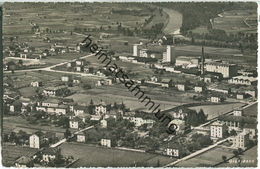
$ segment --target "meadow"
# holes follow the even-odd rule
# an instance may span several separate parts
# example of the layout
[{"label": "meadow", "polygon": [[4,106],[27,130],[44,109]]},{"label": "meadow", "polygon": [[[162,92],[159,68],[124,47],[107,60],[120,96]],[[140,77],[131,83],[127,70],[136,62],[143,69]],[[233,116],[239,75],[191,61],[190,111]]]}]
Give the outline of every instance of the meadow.
[{"label": "meadow", "polygon": [[155,166],[158,164],[158,160],[161,166],[169,163],[177,159],[171,159],[170,157],[166,157],[161,155],[146,153],[128,151],[120,150],[112,148],[105,148],[92,145],[77,143],[65,143],[61,145],[61,150],[62,154],[66,156],[73,155],[75,159],[79,158],[79,160],[70,167],[76,168],[79,167],[128,167],[133,166],[131,167],[138,166]]}]

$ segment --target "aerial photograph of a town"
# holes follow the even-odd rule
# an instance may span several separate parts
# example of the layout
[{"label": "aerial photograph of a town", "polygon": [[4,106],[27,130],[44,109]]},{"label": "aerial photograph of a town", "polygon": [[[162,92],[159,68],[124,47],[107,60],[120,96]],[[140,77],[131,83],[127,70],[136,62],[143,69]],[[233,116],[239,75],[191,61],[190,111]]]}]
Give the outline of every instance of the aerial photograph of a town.
[{"label": "aerial photograph of a town", "polygon": [[3,93],[2,98],[1,165],[5,167],[69,168],[90,167],[214,167],[218,168],[237,167],[257,167],[257,136],[257,85],[258,81],[257,64],[258,35],[257,2],[137,2],[6,2],[1,5],[2,37],[2,49]]}]

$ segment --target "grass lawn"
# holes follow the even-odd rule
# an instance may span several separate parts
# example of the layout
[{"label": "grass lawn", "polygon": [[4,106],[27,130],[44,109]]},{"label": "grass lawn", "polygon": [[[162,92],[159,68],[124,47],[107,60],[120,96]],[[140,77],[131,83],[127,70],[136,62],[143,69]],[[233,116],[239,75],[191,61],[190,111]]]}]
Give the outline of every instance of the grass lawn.
[{"label": "grass lawn", "polygon": [[246,151],[241,155],[241,166],[237,163],[234,162],[238,159],[236,158],[232,158],[229,162],[225,163],[222,164],[217,167],[224,167],[222,168],[228,167],[257,167],[257,146],[255,146]]},{"label": "grass lawn", "polygon": [[27,97],[31,97],[36,95],[36,88],[30,87],[27,87],[19,89],[19,93],[20,92],[22,96]]},{"label": "grass lawn", "polygon": [[236,108],[238,108],[246,104],[240,103],[230,103],[230,104],[214,105],[210,105],[200,106],[190,107],[190,108],[195,110],[198,111],[201,109],[205,112],[204,113],[208,115],[208,119],[211,119],[216,117],[224,113],[231,111]]},{"label": "grass lawn", "polygon": [[223,155],[227,157],[228,158],[233,156],[232,149],[228,149],[220,147],[217,147],[200,155],[196,156],[193,158],[189,159],[185,161],[183,161],[177,164],[177,167],[197,167],[208,166],[208,167],[218,163],[222,161],[223,161],[222,158]]},{"label": "grass lawn", "polygon": [[73,168],[80,167],[128,167],[132,166],[132,168],[135,164],[143,166],[147,165],[148,166],[156,166],[158,159],[160,163],[160,165],[164,165],[174,161],[174,159],[154,154],[144,153],[138,152],[126,151],[115,149],[105,148],[101,147],[97,147],[93,145],[84,144],[76,143],[65,143],[61,145],[61,150],[63,155],[68,156],[73,154],[74,158],[79,158],[79,161],[72,165]]},{"label": "grass lawn", "polygon": [[27,156],[31,156],[39,150],[37,149],[26,147],[18,146],[2,144],[2,162],[3,166],[10,167],[8,166],[13,166],[14,163],[16,159],[24,155]]}]

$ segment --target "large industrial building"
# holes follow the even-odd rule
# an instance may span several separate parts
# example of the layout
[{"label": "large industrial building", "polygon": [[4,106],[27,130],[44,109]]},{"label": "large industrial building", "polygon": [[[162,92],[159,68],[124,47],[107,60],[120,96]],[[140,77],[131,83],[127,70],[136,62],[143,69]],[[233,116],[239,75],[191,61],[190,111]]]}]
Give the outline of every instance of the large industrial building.
[{"label": "large industrial building", "polygon": [[205,71],[209,72],[213,72],[220,73],[223,75],[223,78],[229,78],[233,77],[237,75],[237,65],[233,64],[223,63],[214,61],[212,62],[206,63],[205,67]]},{"label": "large industrial building", "polygon": [[166,53],[163,54],[163,62],[174,63],[175,63],[175,47],[173,46],[167,45]]}]

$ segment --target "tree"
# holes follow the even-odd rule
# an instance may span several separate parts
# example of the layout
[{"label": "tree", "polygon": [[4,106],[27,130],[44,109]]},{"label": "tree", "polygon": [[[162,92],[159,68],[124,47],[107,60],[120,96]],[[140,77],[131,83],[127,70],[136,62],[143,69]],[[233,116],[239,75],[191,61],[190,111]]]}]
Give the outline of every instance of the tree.
[{"label": "tree", "polygon": [[160,167],[160,160],[158,158],[157,162],[156,167]]},{"label": "tree", "polygon": [[239,154],[239,152],[237,150],[234,150],[233,153],[235,156],[236,158]]},{"label": "tree", "polygon": [[240,148],[238,148],[238,153],[240,156],[243,152],[244,151]]},{"label": "tree", "polygon": [[71,135],[71,133],[69,129],[67,128],[64,134],[64,136],[66,139],[70,137]]},{"label": "tree", "polygon": [[230,131],[230,136],[234,136],[238,134],[237,133],[234,129]]},{"label": "tree", "polygon": [[95,113],[94,108],[95,110],[95,106],[92,99],[91,99],[90,103],[88,107],[88,110],[89,114],[94,114]]},{"label": "tree", "polygon": [[227,157],[223,155],[222,158],[222,159],[225,163],[227,159]]},{"label": "tree", "polygon": [[207,114],[206,116],[204,112],[201,108],[198,114],[198,119],[200,123],[204,123],[207,119]]}]

